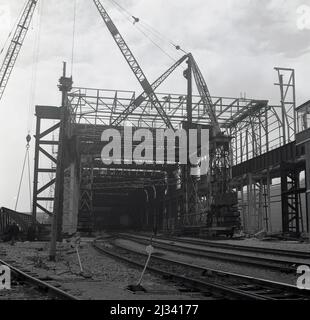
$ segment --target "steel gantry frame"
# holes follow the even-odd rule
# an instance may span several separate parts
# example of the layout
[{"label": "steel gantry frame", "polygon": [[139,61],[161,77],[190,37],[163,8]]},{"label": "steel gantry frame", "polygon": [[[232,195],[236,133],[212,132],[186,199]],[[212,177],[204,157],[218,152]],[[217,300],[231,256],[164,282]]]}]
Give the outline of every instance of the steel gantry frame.
[{"label": "steel gantry frame", "polygon": [[[211,97],[220,128],[232,137],[230,156],[231,166],[237,166],[262,156],[285,146],[281,132],[283,124],[279,115],[283,106],[272,106],[265,100],[219,97]],[[136,93],[131,91],[78,88],[73,88],[68,94],[68,102],[70,106],[70,121],[75,125],[79,125],[87,131],[86,141],[97,138],[101,125],[111,127],[114,120],[130,107],[136,99]],[[232,187],[239,191],[240,201],[240,207],[246,220],[253,220],[250,224],[255,225],[254,231],[264,228],[270,229],[270,218],[273,200],[271,193],[273,173],[266,171],[246,175],[232,181]],[[136,127],[162,128],[167,126],[152,106],[151,101],[147,98],[138,106],[121,119],[120,125],[124,125],[129,122]],[[174,128],[178,128],[187,118],[188,104],[187,95],[156,93]],[[205,116],[205,107],[200,96],[192,95],[192,124],[211,125],[210,119]],[[181,202],[177,202],[175,212],[181,224],[191,223],[198,220],[206,222],[205,218],[198,214],[196,218],[190,214],[182,217],[182,198]],[[79,207],[85,208],[91,204],[91,189],[82,187],[89,185],[82,180],[81,184],[81,191],[84,195]],[[205,202],[205,192],[201,192],[203,182],[198,183],[199,205]],[[167,214],[165,222],[171,226],[172,222],[171,217]],[[175,195],[176,199],[181,196]],[[171,207],[171,202],[167,205]]]},{"label": "steel gantry frame", "polygon": [[[51,187],[55,185],[56,177],[55,179],[57,160],[55,155],[52,151],[54,147],[58,147],[59,141],[50,137],[54,133],[58,134],[60,126],[60,111],[58,107],[42,106],[36,106],[36,119],[37,117],[35,140],[36,138],[35,150],[34,173],[33,204],[33,209],[32,214],[34,222],[37,218],[37,211],[38,209],[45,213],[51,218],[53,215],[53,210],[48,210],[53,208],[54,200],[54,192],[48,193]],[[39,177],[40,174],[44,175],[43,183],[39,184],[40,179],[42,182],[42,177]],[[52,166],[49,168],[50,162],[45,161],[48,160],[52,162]],[[49,203],[49,209],[47,209],[46,203]],[[57,122],[51,125],[51,121]]]},{"label": "steel gantry frame", "polygon": [[[199,191],[199,184],[188,173],[188,167],[181,169],[181,174],[185,188],[185,220],[192,220],[191,215],[199,215],[198,204],[203,197],[210,199],[206,209],[209,218],[208,225],[216,227],[227,215],[232,220],[239,216],[234,189],[241,191],[243,197],[243,184],[232,184],[232,166],[244,162],[244,152],[247,162],[250,158],[255,158],[269,152],[272,135],[269,128],[274,127],[271,131],[281,129],[282,146],[291,141],[295,135],[295,78],[293,70],[277,68],[281,97],[281,115],[276,111],[277,106],[268,106],[268,102],[249,99],[212,98],[198,65],[191,54],[185,55],[171,67],[151,85],[129,47],[99,0],[92,0],[121,52],[143,89],[143,93],[136,97],[135,92],[125,91],[108,91],[92,89],[76,88],[65,94],[69,101],[62,101],[62,105],[70,106],[72,114],[70,118],[74,118],[76,124],[84,124],[88,126],[87,133],[89,139],[96,138],[96,127],[102,125],[114,126],[125,125],[129,120],[135,127],[166,128],[172,128],[176,129],[182,125],[189,129],[198,125],[207,126],[211,129],[210,145],[210,176],[207,183],[208,187],[206,193]],[[248,211],[258,212],[258,228],[263,228],[263,208],[268,209],[267,198],[270,199],[271,178],[257,180],[248,174]],[[188,84],[188,90],[187,95],[162,95],[155,92],[159,85],[186,59],[189,67],[184,74]],[[57,170],[62,167],[56,182],[54,214],[62,211],[63,203],[62,186],[64,167],[63,161],[58,154],[57,165]],[[192,76],[196,84],[200,96],[192,96]],[[284,79],[284,72],[292,72],[287,84]],[[292,89],[292,101],[289,97],[289,89]],[[264,223],[268,224],[268,214],[266,214]],[[91,194],[83,200],[91,201]],[[87,204],[86,207],[89,212],[92,206]],[[90,136],[91,132],[94,127],[94,137]],[[64,142],[60,137],[62,147]],[[232,100],[228,104],[225,100]]]},{"label": "steel gantry frame", "polygon": [[[70,104],[74,113],[75,123],[82,125],[92,125],[93,131],[91,129],[87,130],[87,139],[94,139],[98,134],[96,127],[100,128],[101,125],[111,126],[111,120],[121,114],[122,114],[135,99],[135,93],[130,91],[89,89],[83,88],[74,88],[69,94]],[[224,128],[226,124],[234,119],[236,114],[241,114],[250,107],[254,108],[258,105],[265,105],[266,101],[261,101],[249,99],[218,97],[213,97],[212,100],[219,124]],[[157,93],[157,94],[167,114],[170,118],[174,128],[178,128],[182,123],[187,121],[187,95]],[[142,127],[160,128],[165,126],[164,122],[157,116],[157,112],[151,107],[151,103],[146,99],[137,109],[126,117],[121,125],[130,122],[133,126]],[[206,110],[201,97],[193,95],[192,100],[192,123],[202,125],[211,126],[211,121],[206,115]],[[186,217],[181,216],[182,224],[195,220],[206,221],[198,212],[194,218],[193,212],[190,212]],[[197,204],[200,212],[206,204],[206,200],[202,200],[210,190],[207,188],[206,192],[201,193],[200,184],[198,188],[199,200]],[[229,150],[222,150],[228,154],[224,158],[229,159]],[[224,157],[216,158],[217,166],[223,165],[217,162]],[[225,164],[225,166],[230,166],[230,164]]]}]

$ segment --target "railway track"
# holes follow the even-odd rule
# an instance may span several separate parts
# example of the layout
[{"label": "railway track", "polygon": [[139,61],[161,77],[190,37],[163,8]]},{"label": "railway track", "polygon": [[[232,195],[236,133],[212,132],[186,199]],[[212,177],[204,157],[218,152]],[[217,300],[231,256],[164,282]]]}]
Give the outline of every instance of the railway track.
[{"label": "railway track", "polygon": [[31,274],[18,268],[11,263],[9,263],[0,259],[0,265],[4,265],[10,268],[11,272],[11,290],[0,290],[0,300],[79,300],[78,298],[48,282],[39,279],[33,274]]},{"label": "railway track", "polygon": [[[306,253],[297,254],[297,257],[293,257],[293,250],[286,255],[284,250],[278,250],[259,248],[264,250],[259,251],[255,247],[252,253],[250,246],[239,250],[239,246],[230,247],[230,245],[218,246],[209,241],[206,245],[204,241],[194,240],[187,241],[174,238],[169,238],[157,237],[152,239],[152,243],[155,248],[198,257],[232,262],[235,263],[270,269],[282,272],[291,273],[296,273],[296,265],[310,264],[310,255]],[[129,233],[120,233],[115,236],[145,245],[150,244],[150,238],[146,236],[127,234]]]},{"label": "railway track", "polygon": [[[153,255],[147,270],[154,273],[162,276],[167,279],[175,282],[190,289],[199,290],[203,295],[217,299],[231,299],[254,300],[310,300],[310,291],[302,291],[291,285],[230,273],[185,263],[178,261]],[[135,266],[139,268],[143,268],[147,257],[147,254],[116,244],[114,238],[98,240],[93,243],[93,247],[100,253],[109,255],[117,259]]]},{"label": "railway track", "polygon": [[270,254],[274,256],[279,256],[292,258],[297,259],[295,258],[302,259],[310,259],[310,252],[306,252],[291,250],[276,249],[259,247],[232,244],[222,243],[211,241],[200,239],[184,238],[174,237],[160,236],[159,239],[170,241],[175,241],[177,242],[190,244],[203,246],[207,247],[225,249],[241,251],[254,253]]}]

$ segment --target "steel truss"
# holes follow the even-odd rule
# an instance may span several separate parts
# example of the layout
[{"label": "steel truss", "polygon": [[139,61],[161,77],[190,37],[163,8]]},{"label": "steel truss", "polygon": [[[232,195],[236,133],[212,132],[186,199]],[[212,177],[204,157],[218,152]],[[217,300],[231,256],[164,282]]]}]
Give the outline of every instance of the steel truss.
[{"label": "steel truss", "polygon": [[23,12],[19,20],[12,39],[6,54],[2,65],[0,69],[0,101],[2,97],[17,59],[28,31],[33,15],[35,8],[37,4],[37,0],[28,0],[25,7]]},{"label": "steel truss", "polygon": [[[165,123],[160,119],[156,110],[152,108],[152,103],[148,100],[143,101],[140,106],[134,109],[131,113],[127,113],[128,108],[136,99],[135,93],[130,91],[117,91],[81,88],[74,88],[69,95],[70,104],[72,108],[75,121],[81,128],[86,125],[87,137],[81,139],[97,141],[100,136],[99,130],[104,126],[113,126],[114,119],[123,116],[124,120],[120,123],[127,126],[130,122],[135,127],[166,128]],[[183,193],[173,196],[177,204],[178,212],[171,213],[171,208],[165,209],[168,219],[171,226],[171,215],[177,219],[176,225],[186,226],[201,225],[207,225],[206,211],[218,212],[219,217],[213,217],[213,221],[209,221],[210,225],[220,224],[221,216],[230,215],[232,222],[238,213],[238,209],[234,207],[228,215],[227,209],[230,205],[229,201],[223,203],[222,197],[215,197],[216,193],[205,187],[208,183],[204,181],[191,181],[186,169],[182,169]],[[230,138],[223,136],[212,137],[211,156],[212,168],[226,168],[224,172],[212,171],[213,190],[217,190],[234,203],[238,200],[233,201],[234,195],[229,192],[229,185],[225,182],[229,180],[231,167],[230,156]],[[212,97],[212,101],[219,125],[226,129],[227,124],[233,122],[237,115],[241,115],[245,112],[260,105],[265,105],[266,101],[221,97]],[[160,102],[174,127],[178,128],[188,121],[188,106],[187,95],[157,93]],[[205,103],[199,96],[192,96],[192,125],[202,125],[211,126]],[[210,201],[211,193],[214,200]]]},{"label": "steel truss", "polygon": [[[215,162],[225,159],[231,163],[216,163],[215,166],[230,168],[264,154],[269,151],[285,144],[283,126],[287,126],[287,122],[280,121],[283,117],[283,110],[291,111],[291,106],[285,103],[278,106],[272,106],[265,100],[224,97],[211,97],[218,123],[225,136],[233,138],[225,144],[221,143],[222,152],[231,156],[213,157]],[[71,115],[70,120],[73,124],[85,126],[85,139],[98,139],[98,130],[102,126],[114,126],[116,119],[119,126],[130,125],[135,127],[154,128],[166,128],[166,124],[153,106],[152,100],[146,97],[140,104],[134,104],[137,99],[136,93],[132,91],[85,88],[78,87],[71,90],[68,94]],[[264,177],[255,175],[251,179],[247,177],[240,182],[233,181],[232,185],[241,197],[241,207],[246,221],[252,219],[255,226],[254,230],[257,231],[262,228],[270,229],[271,200],[270,191],[272,181],[269,173],[264,172]],[[210,191],[205,189],[207,184],[202,180],[188,185],[197,189],[190,193],[192,197],[193,193],[199,201],[190,201],[196,203],[196,210],[188,210],[188,216],[183,214],[186,207],[186,200],[181,192],[171,193],[168,200],[164,196],[162,200],[165,225],[170,228],[172,219],[176,219],[182,225],[189,225],[196,221],[206,222],[205,215],[201,214],[206,206],[210,206],[207,197]],[[181,127],[188,117],[188,106],[187,95],[160,93],[156,93],[163,110],[171,122],[172,126],[176,129]],[[204,102],[200,96],[192,95],[192,124],[210,126],[211,124]],[[80,212],[92,211],[92,194],[87,186],[88,182],[81,179],[81,193]],[[174,209],[171,208],[171,202],[175,201],[176,205]],[[222,184],[223,193],[228,185]],[[247,185],[247,192],[243,190]],[[199,213],[194,216],[194,211]],[[221,180],[216,182],[221,184]],[[285,118],[290,119],[289,115]]]},{"label": "steel truss", "polygon": [[[295,74],[293,69],[275,68],[280,82],[274,84],[280,88],[280,105],[271,105],[266,101],[254,102],[254,105],[248,107],[248,111],[242,109],[241,114],[236,114],[231,120],[226,123],[227,132],[233,137],[231,146],[232,148],[232,161],[234,166],[248,162],[252,159],[258,159],[264,155],[272,155],[271,151],[287,145],[295,141],[296,129],[296,122],[295,79]],[[271,175],[272,166],[266,164],[263,171],[253,172],[249,172],[242,177],[238,177],[234,182],[234,186],[239,192],[242,214],[246,231],[253,233],[263,230],[271,231],[272,229],[270,218],[273,205],[278,202],[282,211],[283,231],[297,233],[303,228],[299,228],[299,222],[294,224],[294,221],[298,221],[303,217],[300,213],[300,196],[294,198],[294,205],[292,198],[287,196],[288,183],[285,177],[290,181],[289,177],[286,172],[277,169],[277,173]],[[278,178],[279,182],[282,176],[282,181],[278,196],[272,195],[272,179]],[[298,182],[293,179],[295,186]],[[294,162],[290,165],[294,167]],[[297,187],[294,190],[296,194]]]},{"label": "steel truss", "polygon": [[[74,88],[69,94],[69,98],[73,111],[73,116],[77,124],[106,125],[113,125],[114,119],[123,114],[136,98],[136,94],[134,91],[114,90],[83,88]],[[262,101],[248,99],[225,97],[212,97],[214,107],[220,126],[225,127],[226,122],[232,119],[235,114]],[[157,128],[166,128],[165,124],[158,115],[157,111],[153,108],[150,100],[146,99],[141,105],[119,123],[120,126],[125,125],[132,125],[136,127]],[[165,112],[169,117],[174,128],[179,128],[181,123],[187,119],[187,96],[183,94],[156,93]],[[202,99],[198,95],[193,95],[193,102],[192,106],[193,118],[193,124],[210,125],[211,123],[206,112]]]},{"label": "steel truss", "polygon": [[280,91],[280,98],[281,108],[279,114],[281,125],[281,129],[282,133],[281,136],[283,140],[283,144],[289,143],[295,141],[297,121],[296,123],[296,104],[295,81],[295,69],[281,68],[276,67],[275,69],[277,72],[279,82],[274,84],[279,87]]},{"label": "steel truss", "polygon": [[[32,215],[35,222],[37,215],[37,210],[39,209],[51,217],[53,214],[54,192],[48,194],[51,188],[55,186],[56,176],[56,170],[57,160],[55,157],[55,152],[54,148],[58,146],[59,142],[54,139],[56,133],[57,137],[60,126],[60,112],[59,108],[42,106],[36,106],[36,113],[37,120],[36,125],[36,132],[35,139],[36,137],[35,152],[34,177],[33,206],[33,210]],[[43,184],[39,186],[39,174],[44,175]],[[49,168],[45,160],[52,162],[52,166]],[[52,210],[47,209],[46,203],[48,203]],[[42,130],[43,126],[48,128]],[[56,122],[56,123],[52,125],[51,122]],[[44,168],[42,166],[44,162]]]}]

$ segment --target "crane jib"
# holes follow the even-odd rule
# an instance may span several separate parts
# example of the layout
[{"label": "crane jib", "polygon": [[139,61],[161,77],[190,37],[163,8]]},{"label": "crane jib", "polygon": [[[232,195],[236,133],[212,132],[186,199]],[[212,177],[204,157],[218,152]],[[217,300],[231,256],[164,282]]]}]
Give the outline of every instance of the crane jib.
[{"label": "crane jib", "polygon": [[[126,120],[129,115],[145,101],[148,96],[148,95],[145,91],[137,98],[125,109],[123,113],[118,116],[112,123],[112,125],[114,125],[118,126],[122,121]],[[188,55],[185,55],[180,59],[165,72],[152,84],[152,90],[154,91],[172,74],[174,70],[184,62],[188,57]]]},{"label": "crane jib", "polygon": [[7,51],[3,62],[0,68],[0,101],[2,97],[14,67],[25,38],[31,21],[32,19],[36,4],[37,4],[37,0],[28,0],[24,10],[21,16],[17,25],[13,36],[11,42]]},{"label": "crane jib", "polygon": [[138,63],[130,49],[121,35],[117,28],[108,14],[99,0],[92,0],[96,6],[108,29],[123,55],[131,69],[141,85],[144,91],[148,95],[150,100],[153,105],[166,125],[168,127],[173,128],[169,118],[166,113],[162,106],[153,89],[146,77],[142,69]]}]

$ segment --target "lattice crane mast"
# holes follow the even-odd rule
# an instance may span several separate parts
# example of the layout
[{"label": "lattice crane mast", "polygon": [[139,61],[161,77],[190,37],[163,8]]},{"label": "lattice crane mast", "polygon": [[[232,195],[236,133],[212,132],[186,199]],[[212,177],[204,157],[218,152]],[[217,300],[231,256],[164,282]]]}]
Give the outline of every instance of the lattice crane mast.
[{"label": "lattice crane mast", "polygon": [[195,80],[199,94],[203,102],[205,108],[205,112],[209,117],[211,122],[213,134],[216,135],[220,134],[221,132],[220,128],[214,108],[211,96],[208,87],[204,78],[196,62],[191,54],[189,54],[189,57],[191,61],[192,65],[193,72]]},{"label": "lattice crane mast", "polygon": [[93,0],[93,1],[97,8],[107,27],[128,64],[147,95],[150,101],[153,105],[168,128],[172,128],[171,122],[164,110],[150,83],[147,79],[142,69],[122,36],[112,20],[103,6],[99,0]]},{"label": "lattice crane mast", "polygon": [[36,5],[37,5],[38,0],[28,0],[21,16],[17,25],[12,39],[6,54],[0,70],[0,101],[2,97],[6,87],[15,64],[22,46],[30,25]]},{"label": "lattice crane mast", "polygon": [[211,207],[209,208],[208,225],[211,226],[223,227],[229,229],[239,228],[240,224],[238,208],[237,209],[238,201],[237,194],[232,189],[230,184],[231,180],[231,137],[224,135],[221,131],[214,106],[205,80],[197,64],[192,55],[190,55],[191,62],[196,85],[205,108],[205,113],[209,116],[211,123],[210,148],[210,175],[211,179],[210,184]]}]

